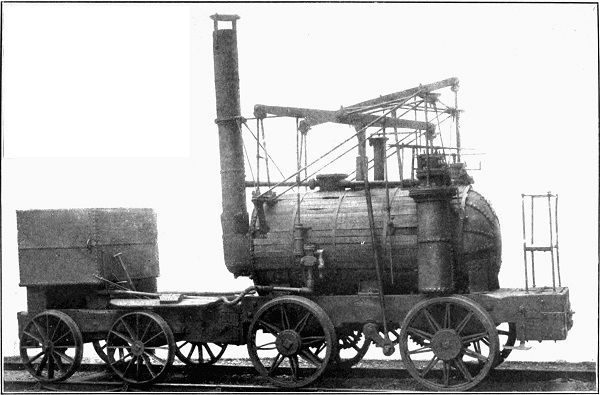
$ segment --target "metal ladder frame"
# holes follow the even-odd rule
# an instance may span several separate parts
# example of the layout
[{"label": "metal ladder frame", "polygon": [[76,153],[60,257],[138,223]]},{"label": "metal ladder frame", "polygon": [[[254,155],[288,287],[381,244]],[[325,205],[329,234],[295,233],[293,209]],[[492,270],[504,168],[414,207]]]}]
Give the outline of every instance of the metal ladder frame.
[{"label": "metal ladder frame", "polygon": [[[557,215],[558,209],[558,194],[552,194],[550,191],[545,194],[521,194],[522,202],[522,218],[523,240],[523,252],[525,275],[525,289],[529,291],[528,268],[528,264],[527,253],[530,252],[531,262],[531,267],[532,287],[536,289],[535,276],[535,252],[550,252],[552,265],[552,284],[553,290],[556,290],[556,277],[558,277],[558,286],[561,287],[560,265],[558,239],[558,219]],[[534,244],[534,203],[536,199],[547,199],[548,209],[548,213],[550,242],[550,246],[539,246]],[[529,238],[526,229],[526,223],[525,202],[526,198],[530,198],[531,210],[530,215],[531,225]],[[552,213],[552,201],[554,201],[554,217]],[[530,239],[530,244],[527,243]]]}]

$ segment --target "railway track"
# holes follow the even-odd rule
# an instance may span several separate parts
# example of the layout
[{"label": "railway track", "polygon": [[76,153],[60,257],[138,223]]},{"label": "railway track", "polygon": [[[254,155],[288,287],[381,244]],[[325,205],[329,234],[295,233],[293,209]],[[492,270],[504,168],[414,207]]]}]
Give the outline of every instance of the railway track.
[{"label": "railway track", "polygon": [[[221,364],[196,370],[183,365],[174,365],[166,381],[145,387],[124,386],[103,364],[84,364],[75,375],[64,383],[42,384],[31,378],[16,359],[9,359],[4,361],[4,392],[86,392],[129,391],[162,392],[278,392],[287,390],[270,385],[259,376],[247,360],[222,360]],[[481,391],[580,391],[585,392],[597,390],[597,380],[596,365],[592,363],[569,364],[565,363],[546,363],[506,362],[495,370],[476,390]],[[401,361],[363,361],[356,367],[348,371],[332,371],[314,385],[301,390],[306,391],[336,392],[341,391],[408,391],[421,390],[403,367]]]}]

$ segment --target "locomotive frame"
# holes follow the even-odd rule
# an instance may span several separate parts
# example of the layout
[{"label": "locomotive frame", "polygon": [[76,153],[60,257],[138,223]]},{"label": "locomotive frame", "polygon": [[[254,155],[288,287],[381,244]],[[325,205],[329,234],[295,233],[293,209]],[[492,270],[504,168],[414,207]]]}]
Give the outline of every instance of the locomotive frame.
[{"label": "locomotive frame", "polygon": [[[320,278],[320,268],[326,260],[300,221],[300,196],[292,219],[289,251],[296,280],[254,277],[255,285],[236,295],[205,293],[159,293],[152,282],[142,285],[125,273],[130,286],[102,293],[102,286],[91,287],[87,305],[69,309],[68,302],[53,309],[46,284],[28,284],[28,312],[18,313],[21,356],[27,369],[40,381],[53,382],[68,379],[81,364],[84,343],[90,342],[115,373],[126,382],[139,385],[149,384],[166,376],[176,356],[185,363],[199,366],[216,362],[228,344],[247,345],[249,356],[258,372],[276,385],[293,388],[309,385],[323,375],[329,366],[350,367],[361,359],[372,342],[389,356],[398,345],[405,368],[421,384],[431,390],[471,390],[516,347],[515,341],[564,340],[572,324],[568,287],[500,289],[486,271],[482,281],[475,270],[462,288],[450,273],[455,265],[447,216],[451,216],[451,203],[460,188],[472,182],[459,165],[453,174],[427,136],[434,134],[429,123],[354,112],[343,114],[318,110],[256,106],[255,117],[264,119],[269,114],[305,119],[298,129],[329,121],[347,123],[357,127],[359,153],[356,182],[346,181],[339,174],[320,177],[309,186],[319,187],[322,194],[343,190],[364,192],[372,244],[372,263],[365,265],[372,276],[351,291],[333,292]],[[278,203],[273,184],[261,184],[270,190],[253,195],[254,212],[251,219],[247,214],[244,188],[261,186],[260,182],[246,182],[241,129],[244,119],[240,116],[236,32],[237,15],[214,15],[215,74],[223,198],[223,243],[226,266],[236,275],[252,275],[255,242],[269,233],[269,208]],[[383,283],[386,274],[377,237],[387,238],[387,225],[376,229],[372,189],[381,188],[389,200],[389,187],[403,190],[416,202],[417,234],[415,282],[407,292],[395,292]],[[423,152],[417,158],[416,179],[404,180],[396,184],[387,180],[385,168],[386,147],[373,139],[375,180],[369,182],[365,146],[365,128],[389,121],[391,126],[416,128],[426,144],[412,147]],[[450,79],[417,88],[410,96],[424,95],[425,107],[438,89],[457,86],[458,80]],[[294,181],[276,185],[298,187],[311,184],[300,179],[301,165]],[[378,103],[395,99],[389,96],[360,104],[371,111]],[[353,357],[341,358],[339,349],[355,349]],[[460,163],[460,139],[457,129],[457,153]],[[223,22],[231,23],[231,28],[219,28]],[[456,105],[453,116],[460,116]],[[426,359],[415,357],[425,353]]]}]

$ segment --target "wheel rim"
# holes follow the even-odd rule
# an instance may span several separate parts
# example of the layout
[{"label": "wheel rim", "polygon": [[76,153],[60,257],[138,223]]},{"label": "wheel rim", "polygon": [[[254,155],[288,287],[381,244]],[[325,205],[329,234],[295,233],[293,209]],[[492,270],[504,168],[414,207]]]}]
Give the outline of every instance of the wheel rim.
[{"label": "wheel rim", "polygon": [[162,378],[173,363],[175,343],[172,332],[164,320],[155,313],[145,312],[133,312],[125,315],[117,319],[108,333],[106,343],[108,363],[116,374],[125,381],[134,384],[144,384],[157,381]]},{"label": "wheel rim", "polygon": [[366,338],[360,329],[356,329],[349,332],[344,332],[338,335],[338,352],[335,361],[337,367],[344,369],[350,368],[362,360],[369,348],[372,340]]},{"label": "wheel rim", "polygon": [[494,366],[497,366],[505,361],[506,358],[508,357],[512,350],[511,348],[506,348],[507,346],[511,347],[515,345],[516,339],[516,323],[503,323],[496,327],[499,338],[499,342],[501,350],[499,351],[497,360]]},{"label": "wheel rim", "polygon": [[400,335],[400,351],[405,367],[416,380],[427,388],[435,390],[446,390],[465,391],[479,384],[487,375],[497,359],[498,351],[498,337],[495,325],[487,312],[469,299],[457,296],[428,299],[418,304],[410,310],[403,323]]},{"label": "wheel rim", "polygon": [[176,343],[176,348],[175,353],[178,358],[187,365],[194,366],[200,366],[211,365],[218,361],[226,350],[227,346],[226,344],[216,343],[192,342],[184,341],[180,341]]},{"label": "wheel rim", "polygon": [[106,351],[107,344],[105,340],[96,340],[92,342],[93,347],[95,351],[98,356],[103,362],[108,363],[108,357]]},{"label": "wheel rim", "polygon": [[289,388],[294,388],[308,385],[318,379],[327,367],[336,350],[336,340],[333,324],[321,307],[307,299],[294,296],[285,296],[273,300],[262,306],[256,314],[250,328],[248,342],[248,350],[250,358],[258,372],[276,385]]},{"label": "wheel rim", "polygon": [[69,377],[77,370],[81,363],[83,351],[82,335],[75,322],[67,315],[58,311],[47,311],[37,315],[25,326],[20,339],[20,353],[23,363],[31,374],[38,380],[44,382],[56,382],[64,380]]}]

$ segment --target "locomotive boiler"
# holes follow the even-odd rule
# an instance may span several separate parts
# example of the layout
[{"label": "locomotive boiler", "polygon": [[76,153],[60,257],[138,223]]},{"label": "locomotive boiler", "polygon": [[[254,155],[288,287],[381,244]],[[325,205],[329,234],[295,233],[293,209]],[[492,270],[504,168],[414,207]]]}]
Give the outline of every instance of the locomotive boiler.
[{"label": "locomotive boiler", "polygon": [[[213,47],[222,198],[223,263],[234,276],[249,276],[255,284],[238,293],[158,292],[156,285],[158,269],[154,212],[142,209],[38,210],[18,212],[21,285],[27,287],[28,311],[18,313],[21,358],[28,371],[41,382],[57,382],[68,379],[81,365],[84,343],[92,343],[97,354],[121,380],[133,385],[147,385],[166,377],[175,360],[200,369],[217,362],[228,345],[245,345],[255,370],[273,384],[291,389],[308,385],[325,375],[329,368],[348,369],[360,361],[371,346],[379,347],[387,357],[399,351],[403,368],[426,389],[463,391],[475,387],[514,350],[524,350],[526,340],[564,340],[572,324],[568,287],[553,283],[551,287],[530,286],[526,274],[525,289],[501,289],[498,279],[501,261],[501,238],[498,218],[489,202],[474,189],[465,164],[459,124],[458,79],[451,78],[389,94],[335,110],[256,105],[252,119],[243,117],[240,108],[236,15],[214,15]],[[268,152],[265,125],[272,118],[291,118],[296,139],[296,170],[286,177]],[[326,123],[346,124],[354,128],[346,139],[314,159],[307,154],[307,136]],[[356,153],[356,167],[347,173],[327,173],[327,166],[350,152]],[[256,147],[256,163],[252,169],[244,136]],[[557,252],[556,247],[524,246],[524,252]],[[273,166],[282,178],[271,179]],[[392,161],[399,177],[391,178]],[[251,169],[251,180],[246,180],[246,168]]]}]

